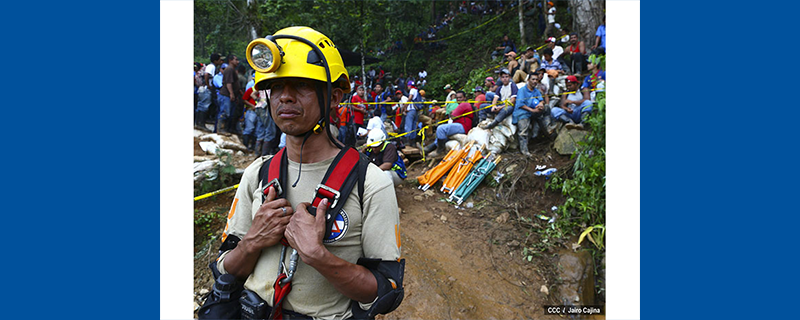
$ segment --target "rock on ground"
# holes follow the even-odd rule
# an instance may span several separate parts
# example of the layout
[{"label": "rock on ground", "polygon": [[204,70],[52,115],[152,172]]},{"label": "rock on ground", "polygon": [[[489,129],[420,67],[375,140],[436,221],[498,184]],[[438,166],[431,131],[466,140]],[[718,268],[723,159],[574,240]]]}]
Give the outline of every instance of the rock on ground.
[{"label": "rock on ground", "polygon": [[585,138],[588,133],[587,131],[578,130],[563,128],[559,133],[554,143],[554,147],[557,152],[562,155],[569,155],[574,153],[577,149],[577,142],[581,141]]},{"label": "rock on ground", "polygon": [[578,305],[590,305],[594,303],[594,283],[593,260],[591,255],[588,251],[584,250],[573,252],[569,250],[565,250],[559,253],[558,266],[559,277],[564,281],[558,287],[558,301],[563,301],[569,304]]}]

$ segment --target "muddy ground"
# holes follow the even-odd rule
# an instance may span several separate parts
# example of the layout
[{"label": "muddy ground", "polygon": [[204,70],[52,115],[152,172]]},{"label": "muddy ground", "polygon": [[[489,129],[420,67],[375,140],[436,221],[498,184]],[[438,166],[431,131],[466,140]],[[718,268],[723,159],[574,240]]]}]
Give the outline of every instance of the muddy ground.
[{"label": "muddy ground", "polygon": [[[417,188],[415,178],[427,170],[427,163],[415,163],[409,167],[409,178],[395,190],[400,208],[402,255],[406,260],[405,299],[398,309],[388,315],[378,316],[383,319],[561,319],[555,315],[544,315],[542,305],[561,305],[555,299],[558,281],[556,273],[556,251],[567,249],[574,240],[556,244],[546,251],[527,260],[522,254],[522,249],[540,241],[535,229],[547,226],[547,222],[533,217],[537,214],[549,213],[551,207],[560,205],[564,200],[560,193],[545,189],[545,178],[533,175],[537,164],[566,169],[572,164],[568,156],[558,155],[546,140],[531,145],[532,159],[525,159],[516,151],[507,152],[495,171],[506,174],[500,184],[490,185],[485,181],[459,208],[444,201],[445,195],[439,191],[441,183],[436,184],[427,195]],[[207,264],[216,257],[219,241],[207,241],[213,236],[219,236],[224,228],[226,214],[235,193],[231,192],[196,202],[195,217],[212,217],[208,223],[195,226],[195,301],[201,305],[201,292],[205,292],[214,284]],[[237,167],[244,167],[249,161],[238,161]],[[544,285],[549,293],[541,292]],[[471,203],[473,208],[466,208],[467,203]]]}]

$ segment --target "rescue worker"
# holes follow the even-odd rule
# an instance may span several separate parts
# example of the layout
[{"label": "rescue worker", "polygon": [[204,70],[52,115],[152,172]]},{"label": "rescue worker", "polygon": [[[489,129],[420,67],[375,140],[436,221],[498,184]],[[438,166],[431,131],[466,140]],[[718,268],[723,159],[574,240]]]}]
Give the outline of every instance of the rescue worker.
[{"label": "rescue worker", "polygon": [[[229,213],[219,257],[213,266],[221,275],[230,274],[245,284],[242,299],[253,296],[256,304],[266,302],[266,313],[255,317],[326,319],[373,318],[375,314],[391,312],[403,300],[402,279],[404,260],[400,260],[399,218],[395,193],[392,183],[376,165],[367,163],[362,186],[340,196],[320,186],[330,168],[336,168],[341,152],[354,150],[341,145],[330,131],[330,113],[350,90],[349,77],[339,52],[328,37],[309,27],[288,27],[264,39],[255,39],[248,48],[248,62],[256,69],[255,86],[257,90],[270,90],[267,112],[286,136],[286,147],[275,155],[257,158],[244,172]],[[263,180],[263,172],[278,165],[288,183]],[[345,203],[337,212],[327,210],[340,204]],[[285,251],[297,250],[288,258]],[[263,54],[266,49],[273,50],[274,54]],[[254,310],[242,307],[243,314]],[[289,283],[291,291],[283,295]],[[315,207],[308,203],[314,198]],[[296,261],[296,270],[290,270]]]},{"label": "rescue worker", "polygon": [[373,164],[377,165],[392,181],[395,186],[399,185],[407,176],[405,165],[395,145],[390,141],[386,140],[386,135],[379,129],[373,129],[368,132],[367,137],[365,153]]}]

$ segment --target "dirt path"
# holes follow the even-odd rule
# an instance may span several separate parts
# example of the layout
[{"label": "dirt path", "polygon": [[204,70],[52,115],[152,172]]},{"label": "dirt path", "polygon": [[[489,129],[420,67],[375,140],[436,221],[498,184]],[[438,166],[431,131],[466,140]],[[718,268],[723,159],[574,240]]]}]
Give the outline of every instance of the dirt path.
[{"label": "dirt path", "polygon": [[432,196],[419,198],[423,193],[408,183],[396,189],[401,210],[401,235],[403,256],[406,260],[406,296],[402,305],[383,319],[522,319],[529,318],[546,319],[559,317],[547,317],[542,314],[542,307],[548,297],[539,291],[545,281],[537,271],[536,265],[522,260],[518,249],[507,245],[508,240],[515,232],[508,222],[498,223],[494,218],[501,215],[493,213],[480,214],[490,210],[457,209],[452,205],[437,200],[444,194],[437,192]]}]

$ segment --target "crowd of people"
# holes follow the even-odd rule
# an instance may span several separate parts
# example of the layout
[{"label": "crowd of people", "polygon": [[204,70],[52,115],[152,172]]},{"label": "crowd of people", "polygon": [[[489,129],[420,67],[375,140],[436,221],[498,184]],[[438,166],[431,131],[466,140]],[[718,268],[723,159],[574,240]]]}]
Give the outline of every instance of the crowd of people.
[{"label": "crowd of people", "polygon": [[[559,26],[553,27],[563,33],[559,38],[549,36],[543,49],[537,50],[530,46],[521,52],[506,33],[492,55],[493,59],[502,56],[506,65],[484,80],[483,84],[468,90],[455,90],[450,83],[442,88],[448,94],[442,104],[430,102],[426,95],[428,72],[423,69],[411,74],[393,73],[379,65],[370,67],[364,78],[354,75],[350,79],[350,93],[345,94],[331,116],[339,140],[345,145],[359,147],[372,142],[385,140],[391,134],[401,136],[392,140],[392,154],[406,146],[418,146],[434,156],[442,155],[447,138],[455,134],[466,134],[476,126],[491,130],[511,115],[513,124],[518,125],[519,151],[529,156],[527,142],[543,133],[551,138],[561,124],[571,129],[584,128],[586,117],[591,114],[595,93],[605,87],[605,18],[591,46],[582,40],[576,32],[571,32]],[[223,57],[216,53],[211,55],[208,65],[195,62],[195,127],[203,131],[238,135],[251,153],[258,156],[276,153],[285,143],[285,137],[265,110],[269,92],[254,90],[254,72],[246,68],[234,54]],[[454,120],[434,127],[436,139],[426,145],[417,132],[422,126],[420,116],[430,118],[435,123],[448,118]],[[376,137],[378,131],[385,138],[369,140]],[[394,165],[398,158],[385,159]],[[374,148],[363,148],[367,152]]]},{"label": "crowd of people", "polygon": [[[491,130],[512,115],[511,123],[518,126],[517,132],[520,152],[527,156],[531,155],[528,149],[528,141],[542,134],[552,138],[561,124],[569,129],[585,129],[587,117],[591,115],[597,92],[605,90],[605,51],[606,47],[605,32],[605,17],[598,27],[591,47],[581,40],[577,32],[571,32],[555,23],[555,5],[548,2],[548,23],[553,27],[545,30],[546,40],[540,51],[528,46],[521,54],[515,44],[506,33],[492,53],[493,60],[502,56],[505,66],[496,72],[499,77],[497,83],[493,77],[487,77],[482,85],[473,89],[475,102],[470,110],[468,103],[460,103],[465,100],[463,90],[455,96],[456,103],[447,104],[443,114],[452,118],[457,118],[466,112],[468,120],[455,122],[437,127],[436,141],[425,147],[425,151],[437,155],[442,154],[448,137],[460,133],[468,133],[476,124],[484,129]],[[558,38],[554,37],[555,29],[562,33]],[[477,110],[477,116],[468,112]],[[448,84],[444,89],[451,93]],[[472,121],[471,117],[477,117],[477,121]]]}]

